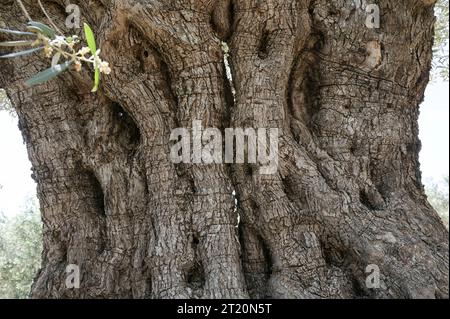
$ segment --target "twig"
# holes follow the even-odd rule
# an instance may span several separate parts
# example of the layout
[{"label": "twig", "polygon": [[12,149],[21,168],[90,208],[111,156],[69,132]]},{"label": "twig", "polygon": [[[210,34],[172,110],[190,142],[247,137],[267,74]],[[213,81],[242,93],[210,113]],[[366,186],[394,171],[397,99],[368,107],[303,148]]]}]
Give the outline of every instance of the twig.
[{"label": "twig", "polygon": [[29,21],[33,21],[32,20],[28,12],[23,4],[21,0],[17,0],[18,3],[21,8],[21,9],[26,17]]},{"label": "twig", "polygon": [[46,11],[44,7],[41,2],[41,0],[38,0],[38,3],[42,11],[53,28],[61,35],[63,35],[63,34],[56,25]]}]

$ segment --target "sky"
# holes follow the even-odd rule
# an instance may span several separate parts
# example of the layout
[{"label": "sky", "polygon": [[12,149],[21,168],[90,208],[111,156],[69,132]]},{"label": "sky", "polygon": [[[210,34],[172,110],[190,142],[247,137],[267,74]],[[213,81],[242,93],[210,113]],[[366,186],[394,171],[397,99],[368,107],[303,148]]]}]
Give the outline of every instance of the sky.
[{"label": "sky", "polygon": [[[17,119],[4,111],[0,111],[0,211],[9,217],[24,210],[28,199],[36,197],[36,185],[31,178],[31,166],[21,134],[18,128]],[[419,121],[420,133],[420,138],[422,142],[422,150],[420,155],[421,167],[425,183],[433,180],[438,181],[449,172],[449,82],[430,83],[427,89],[424,102],[421,106],[421,113]]]},{"label": "sky", "polygon": [[425,94],[425,100],[421,107],[421,112],[419,120],[419,136],[422,142],[422,149],[420,156],[421,168],[424,180],[431,179],[439,180],[445,175],[449,174],[449,82],[438,82],[429,84]]}]

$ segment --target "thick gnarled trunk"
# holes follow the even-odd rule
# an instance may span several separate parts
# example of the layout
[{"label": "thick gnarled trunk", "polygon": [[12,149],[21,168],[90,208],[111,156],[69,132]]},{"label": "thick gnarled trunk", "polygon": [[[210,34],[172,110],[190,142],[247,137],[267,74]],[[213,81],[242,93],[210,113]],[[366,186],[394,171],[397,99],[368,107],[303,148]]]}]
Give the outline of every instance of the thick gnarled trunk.
[{"label": "thick gnarled trunk", "polygon": [[[25,79],[48,65],[41,55],[12,61],[1,61],[0,86],[5,87],[16,109],[33,168],[44,221],[43,265],[32,288],[32,298],[315,298],[362,297],[381,298],[448,297],[448,233],[424,196],[419,167],[418,110],[428,78],[431,58],[434,17],[432,0],[375,1],[383,16],[379,30],[367,28],[365,6],[356,7],[354,1],[298,0],[188,0],[154,1],[107,0],[94,2],[74,1],[100,38],[103,57],[113,65],[113,74],[104,78],[101,92],[91,95],[89,72],[71,73],[32,89],[23,86]],[[260,174],[260,164],[211,165],[175,164],[170,159],[172,129],[180,127],[190,128],[196,119],[205,127],[226,128],[279,128],[279,167],[275,174]],[[24,19],[14,1],[0,0],[0,27],[19,28]],[[70,263],[81,267],[81,288],[66,288],[66,268]],[[380,268],[381,284],[376,290],[366,286],[366,269],[371,264]],[[65,17],[64,1],[45,1],[50,12],[63,24]],[[222,42],[228,43],[232,82],[227,78]],[[35,3],[25,2],[35,20],[44,20]]]}]

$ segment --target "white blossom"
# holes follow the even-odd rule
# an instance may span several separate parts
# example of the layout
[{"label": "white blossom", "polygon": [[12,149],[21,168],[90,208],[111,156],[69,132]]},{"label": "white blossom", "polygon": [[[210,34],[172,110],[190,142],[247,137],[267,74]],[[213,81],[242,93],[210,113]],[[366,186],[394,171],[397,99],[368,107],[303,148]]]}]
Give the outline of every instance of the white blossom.
[{"label": "white blossom", "polygon": [[108,62],[102,61],[99,66],[99,69],[101,73],[107,74],[107,75],[111,73],[111,69]]}]

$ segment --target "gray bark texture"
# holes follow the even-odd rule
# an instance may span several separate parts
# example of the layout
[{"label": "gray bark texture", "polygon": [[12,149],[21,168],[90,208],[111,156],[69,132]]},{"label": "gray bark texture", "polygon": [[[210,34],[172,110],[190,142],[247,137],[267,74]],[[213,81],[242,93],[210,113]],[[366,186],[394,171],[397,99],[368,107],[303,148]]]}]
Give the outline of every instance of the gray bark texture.
[{"label": "gray bark texture", "polygon": [[[419,107],[429,78],[434,24],[433,0],[374,0],[381,10],[380,29],[366,28],[366,10],[349,0],[121,0],[73,1],[81,10],[82,18],[94,28],[104,59],[112,64],[112,75],[102,77],[101,91],[91,94],[91,72],[67,72],[58,79],[30,89],[23,82],[50,64],[41,54],[0,62],[0,86],[5,88],[16,110],[36,179],[44,226],[43,265],[32,286],[32,298],[449,298],[449,235],[423,192],[418,154],[421,146],[418,136]],[[175,127],[191,127],[194,120],[202,120],[203,127],[230,128],[279,128],[279,172],[271,175],[258,174],[259,164],[213,165],[173,164],[170,158],[170,133]],[[21,28],[26,22],[15,0],[0,0],[0,27]],[[66,0],[43,1],[54,19],[64,30]],[[65,283],[68,264],[77,264],[81,271],[81,289],[67,289]],[[381,282],[379,289],[368,289],[366,267],[373,264],[380,268]],[[233,82],[227,78],[221,41],[228,43]],[[35,1],[23,1],[34,20],[46,22]]]}]

